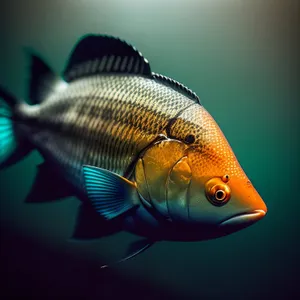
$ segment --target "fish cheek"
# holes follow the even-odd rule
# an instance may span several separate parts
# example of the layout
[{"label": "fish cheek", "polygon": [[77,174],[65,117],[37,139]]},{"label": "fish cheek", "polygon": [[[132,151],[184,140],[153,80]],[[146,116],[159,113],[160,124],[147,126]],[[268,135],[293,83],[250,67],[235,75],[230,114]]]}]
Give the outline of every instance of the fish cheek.
[{"label": "fish cheek", "polygon": [[167,204],[170,217],[174,221],[179,221],[188,222],[189,218],[188,211],[188,190],[190,183],[192,175],[190,166],[188,164],[188,157],[184,157],[178,162],[177,162],[171,171],[167,183]]},{"label": "fish cheek", "polygon": [[207,226],[215,225],[219,224],[222,220],[224,212],[224,207],[217,207],[210,203],[205,194],[205,184],[206,178],[199,180],[200,179],[193,176],[191,180],[189,191],[189,222],[197,224],[203,226]]},{"label": "fish cheek", "polygon": [[190,197],[189,210],[189,218],[190,222],[205,226],[218,226],[222,222],[227,219],[233,216],[244,212],[247,207],[240,200],[234,192],[232,192],[229,201],[223,205],[219,206],[212,204],[207,197],[205,193],[205,185],[208,181],[207,177],[200,179],[193,176],[191,182],[189,192]]}]

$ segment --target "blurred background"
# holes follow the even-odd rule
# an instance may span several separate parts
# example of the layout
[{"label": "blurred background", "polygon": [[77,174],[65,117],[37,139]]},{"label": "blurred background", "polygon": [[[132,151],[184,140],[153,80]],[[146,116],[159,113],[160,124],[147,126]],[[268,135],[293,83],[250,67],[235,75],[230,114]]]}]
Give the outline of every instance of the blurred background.
[{"label": "blurred background", "polygon": [[169,76],[185,84],[199,95],[204,106],[213,116],[225,134],[242,166],[268,206],[268,213],[265,218],[249,228],[223,238],[197,243],[162,242],[130,261],[108,270],[100,270],[101,264],[118,259],[123,255],[130,241],[136,240],[135,236],[125,233],[90,242],[70,242],[76,218],[79,201],[73,198],[55,203],[30,205],[23,202],[33,182],[37,165],[43,159],[35,152],[13,167],[0,171],[0,218],[1,222],[0,247],[0,299],[24,298],[29,299],[59,299],[63,298],[86,299],[112,299],[119,297],[134,299],[261,299],[275,297],[281,299],[299,299],[299,291],[296,287],[299,281],[299,199],[299,64],[299,1],[185,0],[53,0],[49,1],[27,0],[2,0],[0,4],[0,83],[18,96],[27,100],[30,63],[24,49],[28,47],[34,50],[58,72],[63,70],[70,51],[78,39],[86,33],[103,33],[117,36],[135,45],[149,61],[153,71]]}]

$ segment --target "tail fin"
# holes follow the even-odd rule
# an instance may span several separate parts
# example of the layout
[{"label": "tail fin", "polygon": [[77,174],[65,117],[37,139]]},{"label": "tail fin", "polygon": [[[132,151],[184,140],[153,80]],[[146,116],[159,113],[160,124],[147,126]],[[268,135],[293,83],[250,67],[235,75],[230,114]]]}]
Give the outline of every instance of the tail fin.
[{"label": "tail fin", "polygon": [[24,157],[29,151],[29,147],[23,139],[17,135],[15,128],[14,120],[14,110],[17,105],[21,102],[0,86],[0,169],[8,166],[13,164]]},{"label": "tail fin", "polygon": [[[4,168],[15,163],[22,158],[32,150],[32,146],[27,139],[18,132],[18,124],[14,114],[16,106],[21,102],[0,86],[0,169]],[[43,102],[49,94],[64,89],[67,85],[67,83],[54,73],[46,63],[36,55],[32,53],[28,48],[27,51],[31,58],[31,77],[29,89],[29,97],[33,105],[37,105]]]}]

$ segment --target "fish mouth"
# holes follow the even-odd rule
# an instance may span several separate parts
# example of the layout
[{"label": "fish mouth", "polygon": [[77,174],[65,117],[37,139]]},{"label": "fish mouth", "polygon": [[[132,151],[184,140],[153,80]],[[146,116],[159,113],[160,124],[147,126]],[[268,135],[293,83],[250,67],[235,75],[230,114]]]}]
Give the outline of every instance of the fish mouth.
[{"label": "fish mouth", "polygon": [[257,209],[249,213],[244,213],[236,215],[220,223],[219,227],[227,229],[231,229],[235,231],[249,226],[253,224],[264,217],[266,215],[266,211],[265,211],[261,209]]}]

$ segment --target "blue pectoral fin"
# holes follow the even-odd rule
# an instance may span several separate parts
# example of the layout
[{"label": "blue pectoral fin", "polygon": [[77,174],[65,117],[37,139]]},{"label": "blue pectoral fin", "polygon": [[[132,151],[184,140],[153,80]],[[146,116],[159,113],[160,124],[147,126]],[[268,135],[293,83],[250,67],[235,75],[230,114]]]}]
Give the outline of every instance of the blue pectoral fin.
[{"label": "blue pectoral fin", "polygon": [[91,203],[98,213],[106,219],[113,219],[137,206],[132,201],[133,197],[131,196],[136,192],[136,188],[134,184],[121,176],[104,169],[90,166],[83,166],[83,174],[85,186],[85,190],[88,198]]},{"label": "blue pectoral fin", "polygon": [[74,195],[74,192],[68,183],[61,177],[56,174],[52,167],[44,163],[38,166],[38,171],[33,185],[30,192],[27,197],[25,201],[27,203],[42,203],[55,201],[59,199],[69,197]]}]

